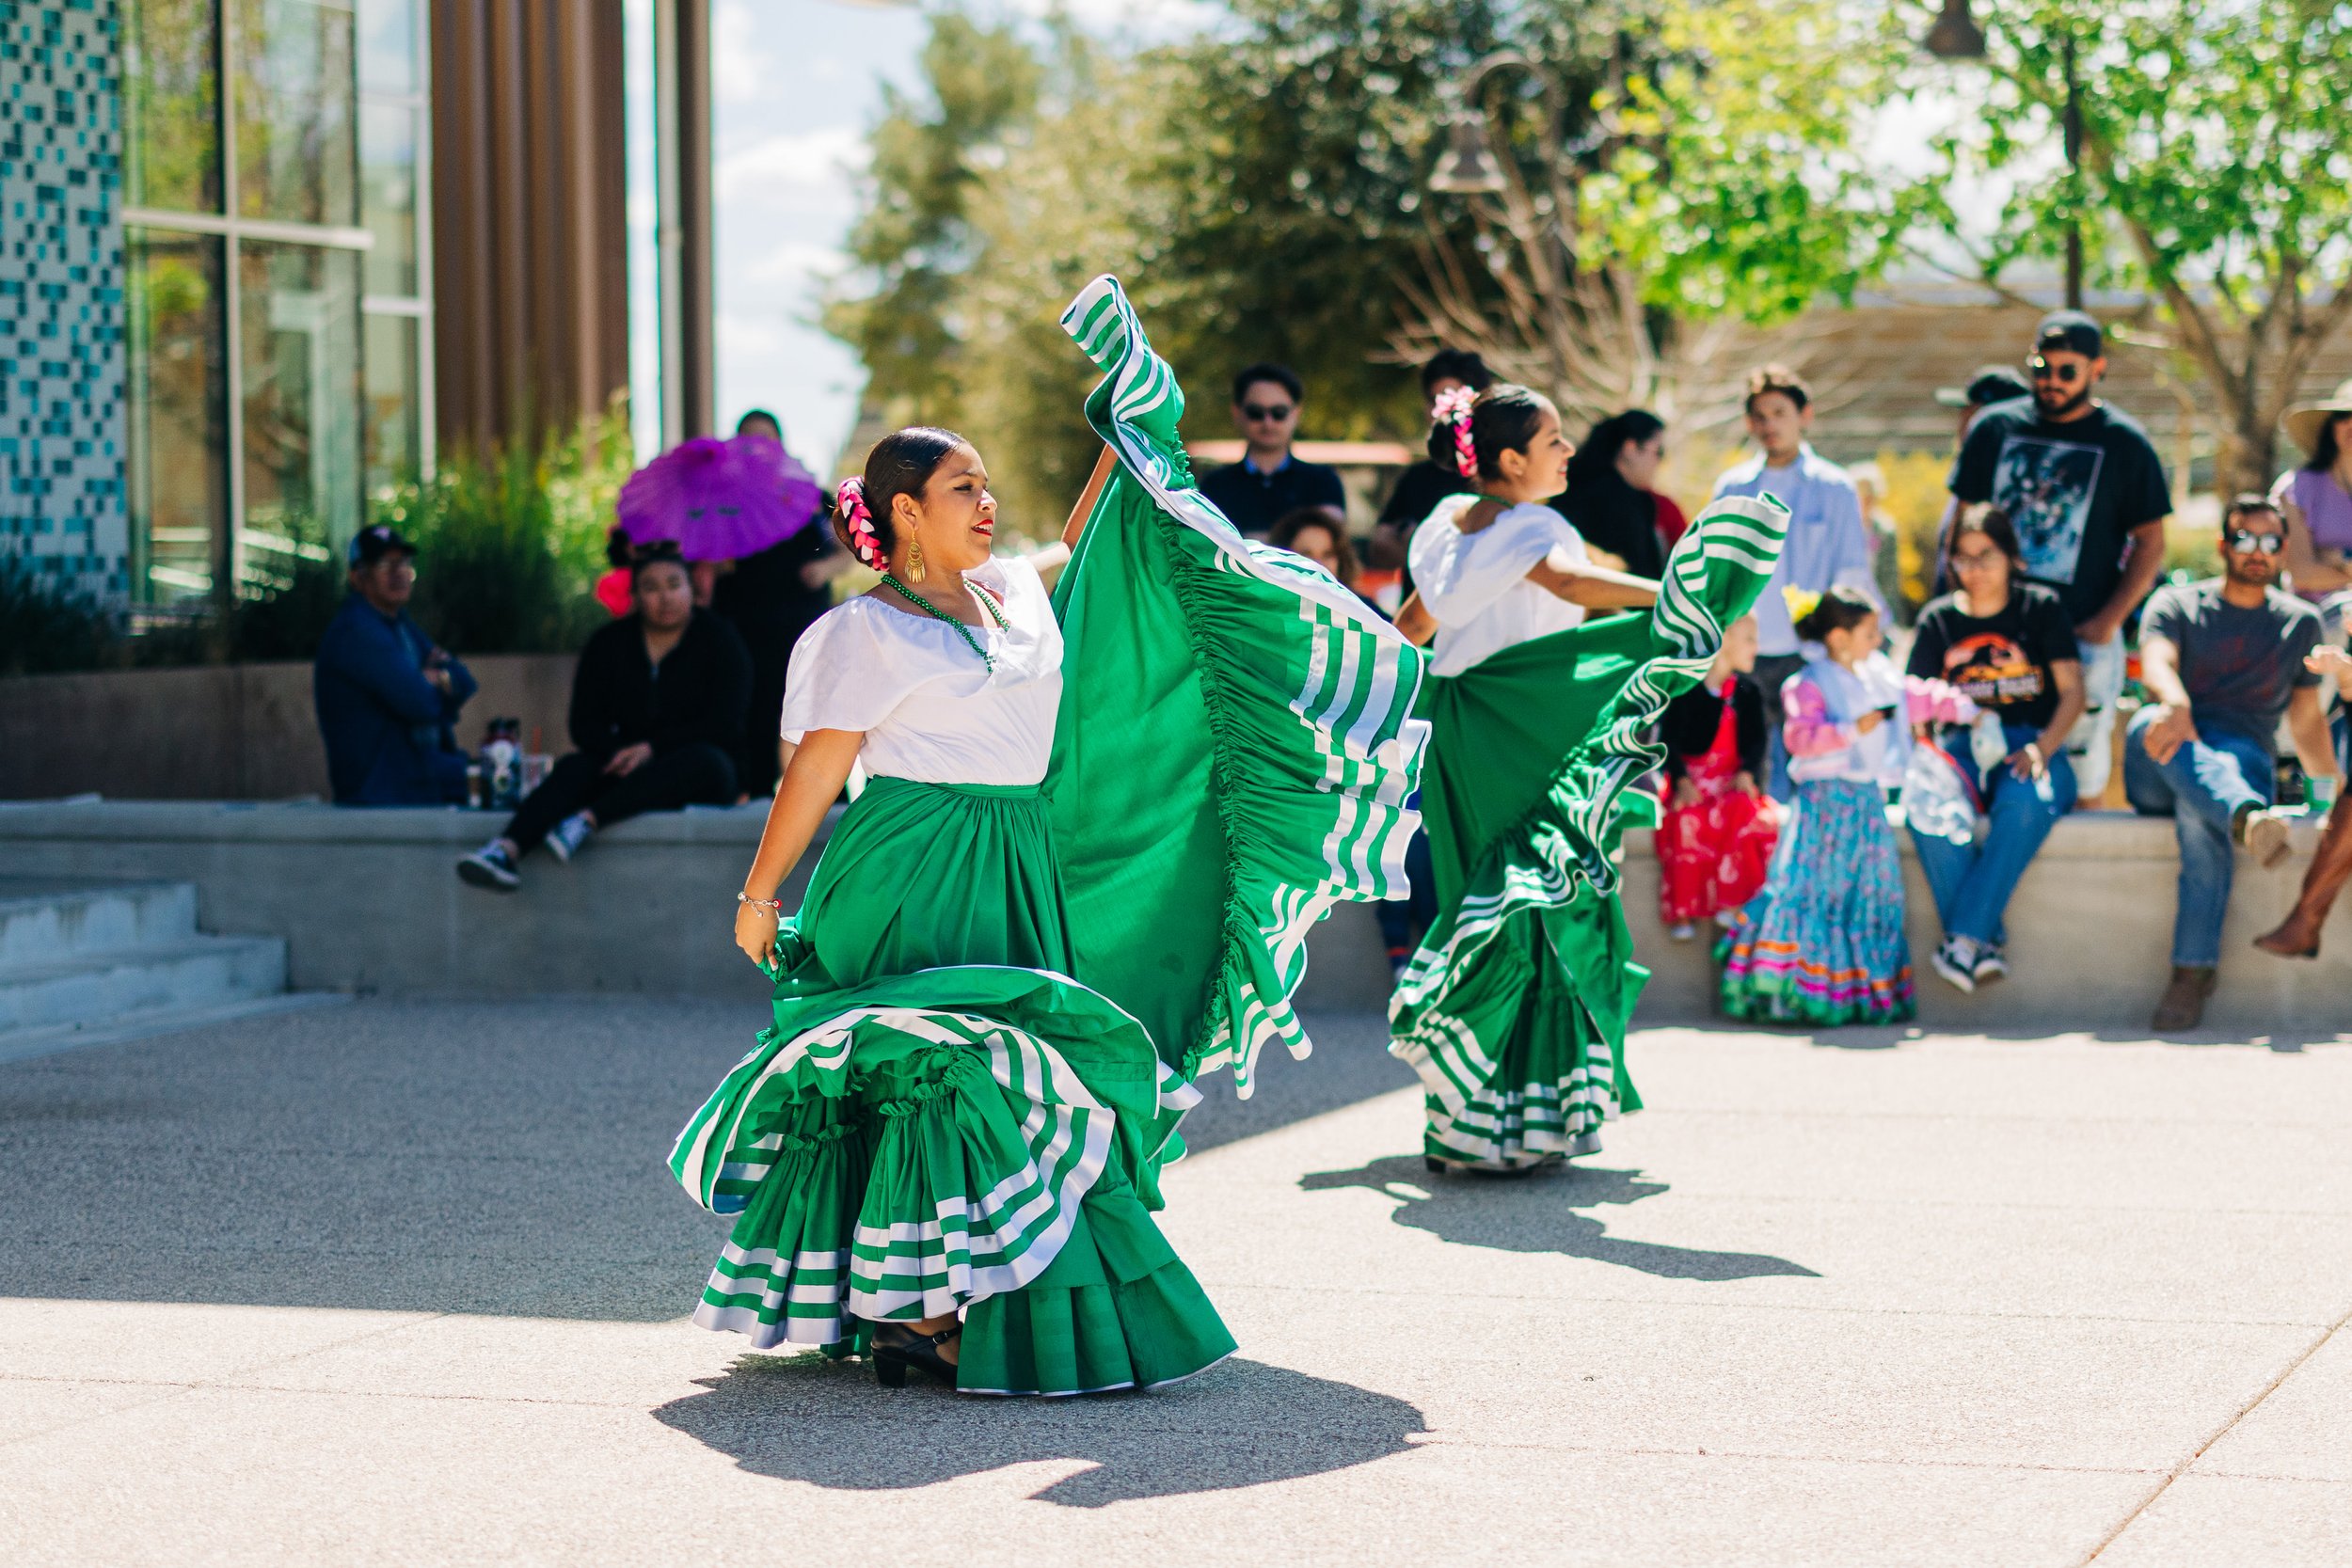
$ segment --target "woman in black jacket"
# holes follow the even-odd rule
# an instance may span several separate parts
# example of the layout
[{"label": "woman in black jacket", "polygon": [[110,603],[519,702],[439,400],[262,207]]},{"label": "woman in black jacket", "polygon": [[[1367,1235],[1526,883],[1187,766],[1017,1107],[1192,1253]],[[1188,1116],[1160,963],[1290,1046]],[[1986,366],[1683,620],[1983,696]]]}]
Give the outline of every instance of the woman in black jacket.
[{"label": "woman in black jacket", "polygon": [[559,760],[545,782],[525,799],[501,834],[457,864],[460,877],[477,886],[510,892],[518,884],[518,861],[539,844],[567,862],[596,830],[647,811],[678,809],[691,804],[732,804],[738,796],[735,756],[740,744],[752,678],[752,661],[739,635],[723,618],[695,608],[686,563],[673,550],[645,553],[631,565],[632,613],[597,629],[580,653],[570,706],[569,730],[578,751]]}]

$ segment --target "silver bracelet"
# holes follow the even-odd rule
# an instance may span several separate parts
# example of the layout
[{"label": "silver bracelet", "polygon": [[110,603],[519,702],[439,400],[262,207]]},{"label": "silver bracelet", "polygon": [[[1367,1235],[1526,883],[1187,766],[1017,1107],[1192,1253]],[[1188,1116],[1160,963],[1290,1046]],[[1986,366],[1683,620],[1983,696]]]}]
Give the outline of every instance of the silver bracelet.
[{"label": "silver bracelet", "polygon": [[747,905],[765,910],[780,918],[781,912],[781,899],[758,899],[751,897],[747,893],[739,890],[738,898],[739,905]]}]

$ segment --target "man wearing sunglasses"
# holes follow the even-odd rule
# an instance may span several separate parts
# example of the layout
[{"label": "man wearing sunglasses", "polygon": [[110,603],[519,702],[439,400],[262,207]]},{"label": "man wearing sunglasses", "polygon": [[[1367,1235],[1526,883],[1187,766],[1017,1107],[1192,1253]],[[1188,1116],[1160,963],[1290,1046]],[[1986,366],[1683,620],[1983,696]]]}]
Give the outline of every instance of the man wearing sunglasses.
[{"label": "man wearing sunglasses", "polygon": [[1992,501],[2012,518],[2029,580],[2056,589],[2079,642],[2088,708],[2068,744],[2086,803],[2107,787],[2114,708],[2124,678],[2123,625],[2158,578],[2171,503],[2164,463],[2142,428],[2127,415],[2093,395],[2107,365],[2099,324],[2080,310],[2059,310],[2042,320],[2027,364],[2032,396],[1987,406],[1971,424],[1947,487],[1959,502]]},{"label": "man wearing sunglasses", "polygon": [[2222,578],[2160,589],[2150,601],[2141,632],[2142,680],[2152,701],[2134,718],[2124,747],[2124,784],[2136,812],[2174,816],[2180,862],[2171,978],[2151,1023],[2159,1034],[2195,1028],[2213,991],[2237,846],[2267,867],[2288,854],[2286,818],[2270,809],[2276,783],[2275,739],[2282,715],[2308,777],[2335,780],[2338,768],[2318,695],[2323,676],[2305,663],[2323,635],[2316,610],[2278,588],[2286,530],[2273,502],[2250,492],[2230,502],[2221,526]]},{"label": "man wearing sunglasses", "polygon": [[1268,362],[1248,366],[1234,378],[1233,415],[1247,448],[1241,461],[1212,471],[1200,480],[1200,488],[1244,535],[1263,540],[1279,519],[1303,507],[1324,506],[1345,513],[1347,499],[1337,470],[1299,459],[1291,451],[1303,400],[1303,384],[1288,366]]}]

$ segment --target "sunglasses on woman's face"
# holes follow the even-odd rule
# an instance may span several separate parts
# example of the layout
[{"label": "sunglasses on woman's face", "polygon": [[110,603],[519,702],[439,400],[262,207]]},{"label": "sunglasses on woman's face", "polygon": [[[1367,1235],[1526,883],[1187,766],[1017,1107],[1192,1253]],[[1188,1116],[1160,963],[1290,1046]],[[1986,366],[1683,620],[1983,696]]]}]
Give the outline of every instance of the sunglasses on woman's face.
[{"label": "sunglasses on woman's face", "polygon": [[1242,411],[1246,419],[1253,422],[1279,422],[1288,420],[1294,411],[1293,405],[1288,404],[1262,405],[1254,404],[1243,404]]},{"label": "sunglasses on woman's face", "polygon": [[2242,529],[2231,531],[2228,536],[2229,548],[2235,553],[2261,553],[2265,555],[2277,555],[2283,549],[2284,540],[2282,535],[2273,532],[2259,532]]},{"label": "sunglasses on woman's face", "polygon": [[2027,368],[2034,380],[2053,380],[2062,385],[2070,385],[2081,377],[2085,368],[2073,363],[2055,365],[2038,355],[2027,361]]}]

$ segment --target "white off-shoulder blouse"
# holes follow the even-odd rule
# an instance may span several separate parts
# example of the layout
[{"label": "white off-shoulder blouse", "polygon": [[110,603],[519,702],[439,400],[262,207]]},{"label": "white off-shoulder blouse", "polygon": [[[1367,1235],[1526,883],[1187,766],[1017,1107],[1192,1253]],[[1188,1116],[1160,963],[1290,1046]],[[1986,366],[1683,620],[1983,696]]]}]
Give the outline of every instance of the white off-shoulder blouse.
[{"label": "white off-shoulder blouse", "polygon": [[1585,543],[1573,526],[1554,509],[1538,503],[1522,503],[1506,510],[1487,527],[1473,533],[1461,532],[1457,521],[1479,497],[1455,495],[1440,502],[1413,534],[1408,552],[1414,587],[1438,626],[1429,674],[1454,676],[1509,646],[1581,625],[1586,611],[1527,579],[1529,571],[1557,548],[1579,564],[1590,560]]},{"label": "white off-shoulder blouse", "polygon": [[803,633],[790,657],[781,725],[782,736],[796,744],[814,728],[863,732],[860,766],[866,774],[931,783],[1022,785],[1042,783],[1047,771],[1063,685],[1063,639],[1044,584],[1034,567],[1019,558],[1001,558],[966,573],[968,580],[999,598],[1008,623],[968,628],[995,661],[993,673],[955,626],[863,595],[829,610]]}]

